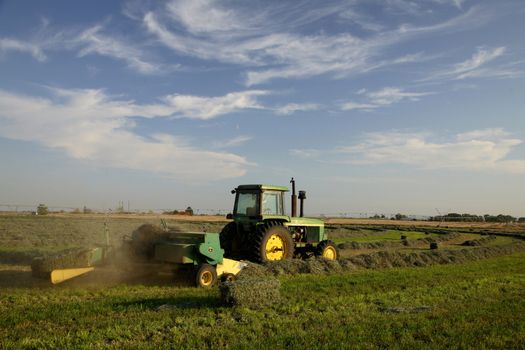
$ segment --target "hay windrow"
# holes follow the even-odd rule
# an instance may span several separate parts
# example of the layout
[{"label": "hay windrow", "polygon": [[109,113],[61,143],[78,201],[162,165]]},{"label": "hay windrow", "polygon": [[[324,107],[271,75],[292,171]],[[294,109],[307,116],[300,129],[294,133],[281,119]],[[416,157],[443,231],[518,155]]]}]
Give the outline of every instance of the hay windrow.
[{"label": "hay windrow", "polygon": [[334,261],[327,260],[320,258],[312,258],[304,260],[296,259],[270,262],[263,265],[251,264],[240,274],[240,278],[263,278],[268,275],[279,276],[284,275],[337,273],[359,269],[372,269],[406,267],[421,267],[442,264],[462,263],[525,251],[525,242],[513,242],[515,243],[502,246],[494,246],[452,250],[429,250],[417,252],[382,251],[354,256]]},{"label": "hay windrow", "polygon": [[354,250],[367,249],[394,248],[402,245],[405,246],[415,246],[425,244],[429,244],[435,242],[444,242],[456,239],[460,237],[460,234],[456,232],[448,232],[439,236],[427,237],[410,240],[406,239],[402,239],[399,241],[388,241],[366,242],[360,242],[352,241],[338,244],[338,248],[343,250],[346,249],[356,249]]},{"label": "hay windrow", "polygon": [[498,237],[494,235],[489,235],[491,236],[485,236],[479,239],[469,240],[464,241],[461,245],[464,246],[481,246],[490,242],[496,239]]}]

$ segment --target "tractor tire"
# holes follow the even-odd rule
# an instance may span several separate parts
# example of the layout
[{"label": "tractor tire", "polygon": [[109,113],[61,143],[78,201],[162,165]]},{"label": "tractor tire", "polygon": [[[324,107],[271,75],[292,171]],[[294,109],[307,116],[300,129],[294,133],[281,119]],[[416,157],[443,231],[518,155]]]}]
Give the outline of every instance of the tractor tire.
[{"label": "tractor tire", "polygon": [[321,257],[327,260],[335,260],[339,259],[339,255],[340,256],[338,247],[331,241],[329,240],[326,240],[322,241],[317,245],[315,255],[319,257]]},{"label": "tractor tire", "polygon": [[217,274],[216,269],[214,266],[207,264],[201,264],[196,267],[195,274],[195,282],[197,287],[207,288],[211,288],[213,286],[217,283]]},{"label": "tractor tire", "polygon": [[219,235],[221,248],[224,250],[224,258],[234,258],[233,253],[234,241],[236,237],[237,230],[235,222],[231,222],[224,226]]},{"label": "tractor tire", "polygon": [[257,262],[263,263],[269,261],[274,261],[294,258],[293,257],[294,251],[294,244],[290,233],[288,229],[277,222],[267,222],[258,228],[254,241],[252,253],[253,253],[253,259]]}]

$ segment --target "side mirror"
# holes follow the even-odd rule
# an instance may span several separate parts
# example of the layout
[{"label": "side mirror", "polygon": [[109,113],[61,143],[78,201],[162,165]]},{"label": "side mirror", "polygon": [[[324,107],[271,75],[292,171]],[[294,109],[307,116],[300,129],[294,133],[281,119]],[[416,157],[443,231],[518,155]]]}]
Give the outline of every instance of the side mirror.
[{"label": "side mirror", "polygon": [[230,213],[229,212],[226,216],[226,219],[230,219],[229,220],[233,219],[233,215]]}]

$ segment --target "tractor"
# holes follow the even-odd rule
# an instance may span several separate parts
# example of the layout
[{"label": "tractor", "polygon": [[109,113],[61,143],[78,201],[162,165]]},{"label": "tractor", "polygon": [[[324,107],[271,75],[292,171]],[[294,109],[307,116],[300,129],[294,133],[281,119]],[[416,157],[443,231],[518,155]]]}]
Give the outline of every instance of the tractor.
[{"label": "tractor", "polygon": [[[224,256],[231,259],[245,259],[262,263],[272,261],[295,258],[306,258],[312,256],[319,256],[329,260],[336,260],[339,256],[339,252],[335,244],[327,238],[324,229],[324,221],[317,219],[303,217],[306,191],[299,191],[299,196],[296,195],[295,186],[295,181],[292,177],[290,182],[292,186],[291,205],[291,215],[285,215],[284,194],[289,191],[287,187],[261,184],[240,185],[230,192],[235,195],[233,214],[228,214],[227,218],[233,220],[222,229],[220,236],[220,243],[225,252]],[[300,199],[300,213],[297,217],[297,199]]]}]

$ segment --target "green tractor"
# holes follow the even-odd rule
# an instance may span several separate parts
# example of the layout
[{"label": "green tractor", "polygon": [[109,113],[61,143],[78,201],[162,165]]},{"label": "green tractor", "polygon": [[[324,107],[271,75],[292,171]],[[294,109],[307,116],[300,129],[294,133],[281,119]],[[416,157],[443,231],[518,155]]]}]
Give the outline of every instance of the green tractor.
[{"label": "green tractor", "polygon": [[[245,259],[259,262],[263,262],[295,258],[304,258],[315,255],[331,260],[336,260],[339,256],[339,252],[335,244],[327,239],[324,229],[324,222],[318,219],[303,217],[306,192],[300,190],[297,198],[295,190],[295,182],[292,177],[291,216],[285,215],[284,194],[289,191],[287,187],[261,184],[240,185],[231,192],[236,195],[233,214],[228,214],[227,218],[234,220],[224,227],[220,234],[220,243],[225,252],[224,256],[231,259]],[[299,197],[300,203],[300,215],[297,217],[297,201]]]}]

